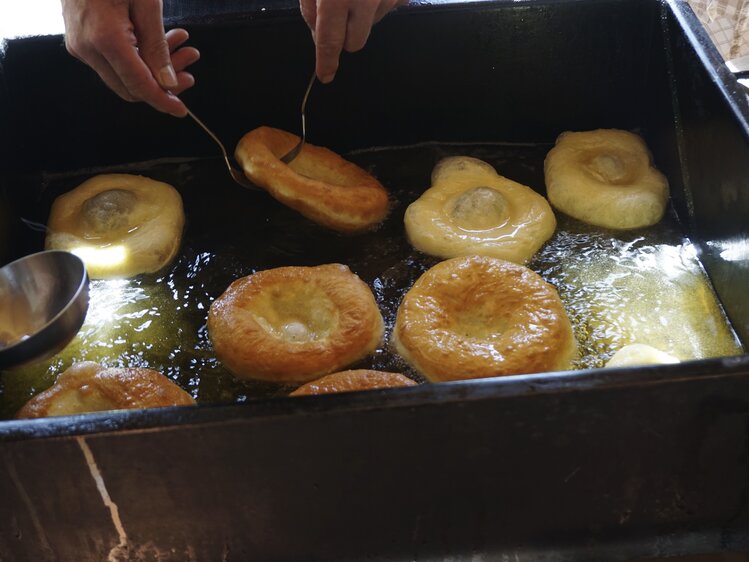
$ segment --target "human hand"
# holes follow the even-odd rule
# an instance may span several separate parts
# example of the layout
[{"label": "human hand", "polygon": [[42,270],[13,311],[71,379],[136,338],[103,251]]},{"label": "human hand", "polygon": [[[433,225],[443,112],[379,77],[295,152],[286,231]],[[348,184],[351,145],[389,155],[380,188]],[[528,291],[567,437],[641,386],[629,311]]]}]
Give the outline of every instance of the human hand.
[{"label": "human hand", "polygon": [[390,11],[398,6],[406,4],[409,0],[299,0],[302,15],[312,32],[316,47],[316,73],[321,82],[326,83],[333,81],[338,67],[341,51],[354,52],[363,48],[367,41],[372,27]]},{"label": "human hand", "polygon": [[107,85],[122,98],[130,102],[143,101],[160,111],[181,117],[186,115],[187,109],[176,95],[194,85],[194,77],[184,70],[199,59],[199,53],[194,47],[182,47],[189,34],[183,29],[176,29],[164,32],[161,0],[62,0],[63,15],[65,24],[65,44],[69,53],[93,68]]}]

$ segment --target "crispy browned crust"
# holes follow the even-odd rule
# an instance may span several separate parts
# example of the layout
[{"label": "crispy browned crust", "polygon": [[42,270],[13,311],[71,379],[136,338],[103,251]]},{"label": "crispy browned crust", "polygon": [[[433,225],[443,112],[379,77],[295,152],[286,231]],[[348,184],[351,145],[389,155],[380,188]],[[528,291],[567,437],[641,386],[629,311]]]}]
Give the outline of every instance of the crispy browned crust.
[{"label": "crispy browned crust", "polygon": [[415,382],[402,374],[363,369],[361,370],[349,370],[331,374],[305,384],[289,394],[291,396],[299,396],[346,392],[417,385]]},{"label": "crispy browned crust", "polygon": [[74,364],[60,375],[53,386],[29,400],[17,414],[17,418],[36,418],[60,415],[69,415],[88,412],[124,409],[136,409],[195,404],[192,397],[169,379],[156,371],[144,368],[106,368],[94,362],[88,361]]},{"label": "crispy browned crust", "polygon": [[[340,370],[374,351],[381,342],[384,329],[382,317],[369,287],[344,265],[329,264],[315,267],[284,267],[262,271],[234,281],[226,291],[211,304],[208,317],[208,332],[217,357],[236,377],[261,379],[279,382],[307,382],[325,374]],[[310,341],[294,341],[270,326],[274,319],[283,324],[283,318],[293,319],[295,312],[282,302],[295,302],[301,315],[306,313],[300,309],[315,307],[315,322],[321,326],[320,336]]]},{"label": "crispy browned crust", "polygon": [[577,350],[571,326],[556,290],[530,269],[496,258],[476,256],[449,259],[436,265],[419,278],[403,299],[397,314],[394,336],[395,348],[400,355],[431,381],[459,380],[570,369]]},{"label": "crispy browned crust", "polygon": [[260,127],[244,135],[237,145],[235,156],[252,182],[270,193],[274,198],[317,223],[339,232],[354,233],[369,229],[381,222],[386,216],[388,208],[388,195],[385,189],[375,178],[359,167],[326,148],[305,144],[297,157],[288,166],[279,159],[297,144],[299,137],[285,131],[268,127]]}]

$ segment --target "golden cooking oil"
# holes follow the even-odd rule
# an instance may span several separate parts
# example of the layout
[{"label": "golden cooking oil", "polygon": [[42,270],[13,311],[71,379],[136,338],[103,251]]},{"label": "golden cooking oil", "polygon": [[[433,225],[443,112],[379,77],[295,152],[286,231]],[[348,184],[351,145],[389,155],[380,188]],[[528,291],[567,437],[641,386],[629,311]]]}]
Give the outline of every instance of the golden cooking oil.
[{"label": "golden cooking oil", "polygon": [[[430,186],[431,169],[443,156],[468,155],[488,161],[504,176],[543,192],[543,159],[549,146],[427,144],[410,147],[371,149],[350,154],[351,159],[375,175],[391,191],[392,207],[386,222],[375,231],[351,237],[325,230],[272,199],[265,192],[244,190],[230,180],[221,160],[209,159],[160,161],[66,174],[45,175],[39,190],[38,176],[18,179],[19,189],[38,194],[18,207],[29,224],[45,222],[53,198],[98,173],[138,173],[175,186],[182,194],[187,221],[181,250],[176,260],[161,273],[124,280],[96,280],[91,283],[89,312],[81,331],[66,349],[50,360],[0,374],[0,418],[12,418],[25,401],[51,385],[59,374],[76,361],[91,360],[112,367],[146,367],[159,370],[193,395],[201,403],[234,403],[286,395],[291,388],[266,382],[238,381],[215,358],[206,328],[207,311],[212,303],[235,279],[270,267],[345,263],[371,287],[386,321],[385,341],[372,356],[352,367],[402,372],[423,383],[423,379],[394,354],[388,343],[400,300],[416,279],[440,260],[417,252],[407,242],[402,221],[405,208]],[[701,266],[696,249],[685,237],[676,216],[671,212],[655,227],[619,233],[589,226],[557,213],[557,232],[528,265],[557,288],[572,322],[581,353],[577,369],[600,367],[618,348],[630,343],[646,343],[684,360],[740,354],[744,352],[722,309]],[[43,249],[43,233],[28,231],[18,252],[27,253]]]}]

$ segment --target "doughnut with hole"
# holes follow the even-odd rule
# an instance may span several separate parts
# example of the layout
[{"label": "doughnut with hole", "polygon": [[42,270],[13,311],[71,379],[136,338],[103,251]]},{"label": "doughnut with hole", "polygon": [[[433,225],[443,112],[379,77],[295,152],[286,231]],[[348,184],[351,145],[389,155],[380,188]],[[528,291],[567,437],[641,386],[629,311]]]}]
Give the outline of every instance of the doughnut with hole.
[{"label": "doughnut with hole", "polygon": [[269,192],[274,198],[318,224],[343,233],[356,233],[371,229],[386,217],[389,203],[387,191],[375,178],[358,166],[326,148],[306,143],[296,158],[288,165],[279,159],[297,144],[299,137],[285,131],[269,127],[259,127],[244,135],[236,147],[235,156],[250,181]]},{"label": "doughnut with hole", "polygon": [[653,166],[651,154],[642,138],[631,132],[612,129],[600,129],[586,132],[564,132],[558,138],[556,144],[547,155],[544,166],[547,195],[552,205],[564,213],[589,224],[612,229],[631,229],[649,226],[658,223],[664,214],[669,195],[669,187],[666,177]]},{"label": "doughnut with hole", "polygon": [[394,333],[394,343],[397,353],[432,382],[565,370],[570,369],[577,354],[577,346],[570,323],[556,289],[530,269],[508,261],[486,256],[464,256],[441,262],[424,273],[406,294],[398,309]]},{"label": "doughnut with hole", "polygon": [[383,319],[370,288],[346,266],[338,263],[311,267],[283,267],[261,271],[234,281],[225,292],[212,303],[208,317],[208,333],[218,359],[237,377],[243,379],[259,379],[285,383],[306,382],[344,368],[373,352],[382,341],[384,330]]},{"label": "doughnut with hole", "polygon": [[91,412],[126,409],[136,409],[195,404],[193,398],[168,378],[157,371],[145,368],[106,368],[96,362],[86,361],[74,364],[60,375],[54,385],[29,400],[17,414],[17,418],[37,418],[51,416],[70,415]]},{"label": "doughnut with hole", "polygon": [[45,248],[71,251],[83,259],[90,278],[132,277],[138,274],[156,272],[171,262],[178,252],[185,220],[181,195],[171,185],[142,176],[126,174],[105,174],[90,178],[71,191],[57,197],[53,203],[48,220]]},{"label": "doughnut with hole", "polygon": [[441,160],[434,169],[432,175],[432,186],[407,208],[404,219],[408,239],[415,248],[430,255],[446,258],[467,255],[487,255],[522,264],[528,261],[553,234],[556,226],[554,213],[545,198],[530,188],[499,175],[489,163],[470,157],[458,156]]}]

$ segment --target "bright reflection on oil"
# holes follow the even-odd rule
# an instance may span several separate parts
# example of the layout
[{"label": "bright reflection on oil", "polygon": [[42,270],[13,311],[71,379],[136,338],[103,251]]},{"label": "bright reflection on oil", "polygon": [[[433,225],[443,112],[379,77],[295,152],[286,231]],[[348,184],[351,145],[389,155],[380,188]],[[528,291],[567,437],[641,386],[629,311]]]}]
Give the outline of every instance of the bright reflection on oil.
[{"label": "bright reflection on oil", "polygon": [[126,262],[128,257],[125,245],[116,245],[114,246],[101,247],[83,246],[72,249],[71,252],[83,260],[87,267],[106,268],[113,268]]},{"label": "bright reflection on oil", "polygon": [[600,367],[618,349],[631,343],[644,343],[684,360],[741,354],[742,350],[721,309],[698,259],[694,246],[686,240],[668,240],[671,236],[666,222],[646,234],[600,232],[561,216],[560,227],[554,238],[534,260],[532,265],[557,287],[573,323],[582,353],[579,367]]},{"label": "bright reflection on oil", "polygon": [[136,280],[119,279],[115,280],[91,280],[89,290],[89,307],[85,321],[77,335],[63,351],[48,361],[11,371],[5,374],[3,380],[6,390],[18,384],[18,390],[32,395],[50,385],[62,371],[78,361],[97,361],[109,367],[148,367],[160,370],[160,366],[154,361],[155,357],[168,357],[171,351],[180,346],[180,329],[174,327],[179,320],[171,307],[165,307],[163,296],[166,292],[161,284],[145,284]]},{"label": "bright reflection on oil", "polygon": [[707,245],[716,248],[719,252],[721,259],[732,262],[749,262],[749,240],[745,239],[735,239],[717,242],[715,241],[707,242]]},{"label": "bright reflection on oil", "polygon": [[[122,279],[114,280],[95,280],[91,282],[90,291],[89,308],[85,322],[79,333],[78,337],[85,340],[90,340],[103,347],[111,347],[122,338],[121,330],[125,321],[134,320],[136,325],[140,318],[149,324],[153,321],[149,317],[160,313],[146,307],[131,311],[127,311],[127,305],[140,303],[148,298],[143,287],[133,286],[130,280]],[[141,331],[137,327],[133,326],[136,331]]]}]

